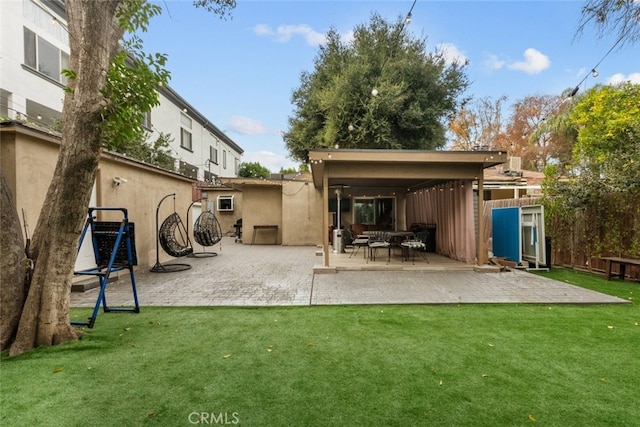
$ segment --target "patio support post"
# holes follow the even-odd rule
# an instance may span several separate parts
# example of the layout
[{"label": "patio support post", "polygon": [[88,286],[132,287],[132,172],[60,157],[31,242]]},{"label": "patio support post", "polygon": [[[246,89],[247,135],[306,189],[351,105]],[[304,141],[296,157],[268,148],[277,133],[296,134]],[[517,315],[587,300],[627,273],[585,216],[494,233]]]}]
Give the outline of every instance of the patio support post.
[{"label": "patio support post", "polygon": [[328,167],[325,166],[323,176],[323,234],[322,232],[323,240],[323,246],[324,266],[329,268],[329,209],[328,186]]},{"label": "patio support post", "polygon": [[476,210],[477,220],[476,222],[478,225],[476,232],[476,258],[478,266],[484,265],[487,261],[487,255],[484,246],[484,202],[483,179],[483,169],[481,167],[477,177],[478,183],[478,192],[477,203],[478,205]]}]

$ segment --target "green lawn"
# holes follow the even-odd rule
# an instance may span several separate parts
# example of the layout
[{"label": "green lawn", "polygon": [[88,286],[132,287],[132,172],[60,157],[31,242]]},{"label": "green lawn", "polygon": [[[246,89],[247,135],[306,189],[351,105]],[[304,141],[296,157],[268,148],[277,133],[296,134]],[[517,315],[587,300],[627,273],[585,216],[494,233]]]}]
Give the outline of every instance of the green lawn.
[{"label": "green lawn", "polygon": [[[548,275],[632,300],[634,304],[577,306],[564,305],[352,306],[280,308],[142,308],[141,313],[100,313],[94,330],[89,330],[81,341],[51,348],[43,348],[10,360],[4,353],[0,364],[1,393],[0,426],[176,425],[213,424],[265,426],[409,426],[413,425],[446,426],[549,425],[558,426],[640,426],[640,308],[633,298],[640,293],[640,285],[555,269]],[[73,309],[73,315],[81,319],[88,317],[89,309]]]}]

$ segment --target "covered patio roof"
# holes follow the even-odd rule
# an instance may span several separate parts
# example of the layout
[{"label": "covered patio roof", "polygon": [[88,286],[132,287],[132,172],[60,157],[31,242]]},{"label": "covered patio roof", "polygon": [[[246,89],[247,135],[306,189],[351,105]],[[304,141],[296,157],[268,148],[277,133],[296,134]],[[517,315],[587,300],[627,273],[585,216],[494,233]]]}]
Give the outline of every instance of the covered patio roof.
[{"label": "covered patio roof", "polygon": [[411,150],[365,150],[343,149],[310,150],[309,157],[315,188],[323,189],[323,177],[327,174],[328,186],[343,185],[354,187],[386,187],[403,188],[410,191],[435,185],[453,180],[466,179],[476,180],[482,177],[483,169],[507,162],[507,153],[498,151],[433,151]]},{"label": "covered patio roof", "polygon": [[[329,229],[329,210],[328,206],[329,188],[333,186],[344,186],[366,188],[387,188],[402,189],[409,192],[457,180],[472,180],[478,182],[478,206],[482,206],[483,169],[507,162],[507,153],[498,151],[434,151],[412,150],[365,150],[343,149],[322,149],[309,151],[309,159],[315,187],[322,190],[324,203],[323,230]],[[329,242],[328,233],[323,233],[324,266],[329,268]],[[481,243],[477,238],[476,245],[476,259],[479,264],[483,263]],[[483,229],[482,215],[478,214],[476,221],[478,229]],[[475,211],[482,212],[482,208]]]}]

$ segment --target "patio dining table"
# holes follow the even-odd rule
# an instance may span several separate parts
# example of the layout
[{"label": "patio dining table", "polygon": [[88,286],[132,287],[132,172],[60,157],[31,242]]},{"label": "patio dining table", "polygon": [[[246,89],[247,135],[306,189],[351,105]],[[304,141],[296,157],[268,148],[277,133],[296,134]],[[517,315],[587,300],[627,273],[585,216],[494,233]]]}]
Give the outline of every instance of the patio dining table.
[{"label": "patio dining table", "polygon": [[[388,237],[388,259],[390,263],[391,257],[391,251],[393,247],[400,247],[400,243],[408,237],[413,236],[414,233],[411,231],[404,231],[388,231],[384,232]],[[364,231],[363,235],[367,236],[371,233],[375,233],[380,231]]]},{"label": "patio dining table", "polygon": [[[387,235],[391,238],[405,237],[412,236],[414,233],[411,231],[386,231]],[[362,234],[366,236],[371,233],[376,232],[380,232],[378,231],[363,231]]]}]

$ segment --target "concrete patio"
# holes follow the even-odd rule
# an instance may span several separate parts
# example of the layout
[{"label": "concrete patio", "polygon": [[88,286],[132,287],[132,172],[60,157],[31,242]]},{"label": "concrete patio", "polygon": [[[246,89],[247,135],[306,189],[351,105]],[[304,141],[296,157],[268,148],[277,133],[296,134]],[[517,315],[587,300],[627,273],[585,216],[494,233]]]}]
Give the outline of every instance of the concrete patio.
[{"label": "concrete patio", "polygon": [[[474,266],[457,262],[429,253],[429,263],[416,260],[415,264],[393,259],[388,265],[385,256],[367,264],[362,254],[349,259],[349,254],[337,254],[345,265],[331,273],[314,273],[322,263],[322,257],[316,255],[317,247],[308,246],[244,245],[235,243],[233,238],[225,237],[222,242],[209,250],[219,254],[213,257],[183,258],[173,261],[189,264],[193,267],[185,271],[166,273],[151,273],[148,268],[139,270],[135,273],[140,306],[147,306],[243,306],[248,307],[359,304],[434,304],[501,303],[580,304],[607,304],[628,303],[628,301],[542,277],[524,271],[484,272],[474,271]],[[106,293],[107,302],[110,307],[134,305],[128,271],[119,272],[118,280],[108,285]],[[72,292],[71,307],[94,307],[98,294],[98,288],[82,292]],[[353,263],[351,270],[346,267],[347,263]]]},{"label": "concrete patio", "polygon": [[[314,273],[350,271],[421,271],[425,272],[446,271],[472,271],[477,270],[477,266],[457,261],[435,253],[420,253],[406,259],[402,255],[400,248],[392,248],[390,257],[388,256],[387,249],[379,250],[374,261],[367,257],[367,247],[361,248],[355,250],[351,247],[346,247],[343,253],[329,252],[329,269],[323,266],[322,248],[318,249],[316,253],[318,259],[314,268]],[[488,267],[481,270],[497,271],[497,268]]]}]

